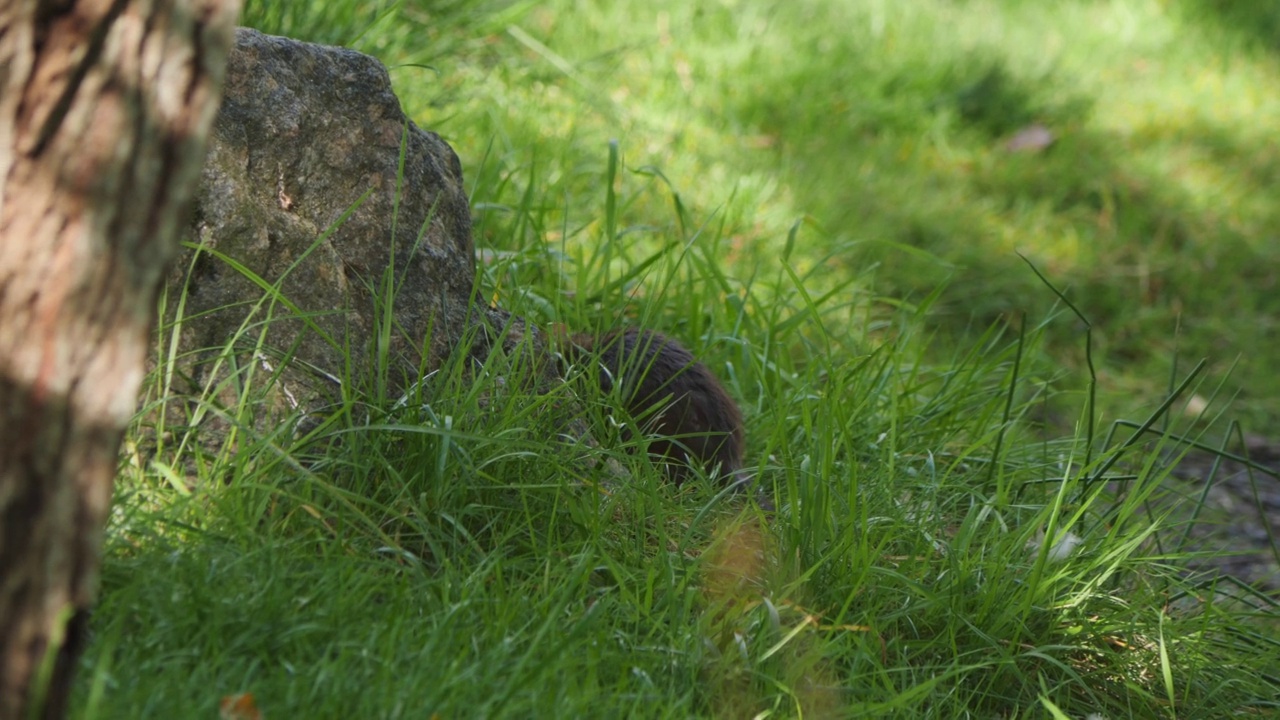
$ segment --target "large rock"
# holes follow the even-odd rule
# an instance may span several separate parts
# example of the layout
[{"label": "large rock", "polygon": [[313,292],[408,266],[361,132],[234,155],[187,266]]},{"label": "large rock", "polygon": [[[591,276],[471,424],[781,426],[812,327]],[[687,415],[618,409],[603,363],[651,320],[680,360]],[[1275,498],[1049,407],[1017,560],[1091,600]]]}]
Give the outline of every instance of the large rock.
[{"label": "large rock", "polygon": [[[221,403],[235,403],[238,384],[222,382],[232,367],[286,368],[268,404],[280,404],[279,410],[311,409],[333,398],[339,381],[373,378],[371,361],[379,352],[388,358],[387,391],[395,393],[441,362],[466,329],[475,267],[468,208],[458,156],[436,134],[419,129],[403,115],[385,68],[373,58],[348,50],[305,43],[240,29],[229,60],[225,95],[206,164],[190,235],[200,250],[187,250],[168,278],[168,319],[172,321],[180,294],[185,293],[179,348],[182,355],[178,376],[189,379],[192,391],[218,383]],[[263,301],[263,284],[279,288],[279,299]],[[394,296],[390,323],[384,322],[383,299]],[[265,337],[259,347],[260,323],[269,319]],[[220,355],[237,363],[210,362]]]}]

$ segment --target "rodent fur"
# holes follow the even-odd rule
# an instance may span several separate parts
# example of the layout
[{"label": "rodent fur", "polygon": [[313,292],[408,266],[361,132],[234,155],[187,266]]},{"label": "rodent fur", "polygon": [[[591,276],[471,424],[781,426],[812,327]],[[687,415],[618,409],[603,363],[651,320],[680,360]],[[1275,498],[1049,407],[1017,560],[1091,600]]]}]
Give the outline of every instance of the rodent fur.
[{"label": "rodent fur", "polygon": [[670,477],[677,483],[685,479],[691,466],[697,466],[707,472],[718,469],[720,479],[725,482],[739,479],[744,457],[743,418],[737,405],[713,373],[678,342],[658,332],[629,328],[595,337],[589,334],[568,335],[567,355],[571,360],[596,359],[601,366],[598,374],[601,391],[608,394],[620,382],[619,395],[626,410],[652,437],[648,448],[655,461],[663,463]]}]

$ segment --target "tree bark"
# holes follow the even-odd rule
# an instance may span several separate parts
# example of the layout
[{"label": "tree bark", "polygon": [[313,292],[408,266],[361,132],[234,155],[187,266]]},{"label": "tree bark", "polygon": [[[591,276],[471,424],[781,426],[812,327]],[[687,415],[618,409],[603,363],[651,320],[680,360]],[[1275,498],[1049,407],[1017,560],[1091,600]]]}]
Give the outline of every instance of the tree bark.
[{"label": "tree bark", "polygon": [[5,0],[0,3],[0,719],[63,716],[97,583],[102,537],[123,429],[134,411],[157,289],[166,262],[178,247],[187,204],[198,181],[208,132],[216,110],[239,0]]}]

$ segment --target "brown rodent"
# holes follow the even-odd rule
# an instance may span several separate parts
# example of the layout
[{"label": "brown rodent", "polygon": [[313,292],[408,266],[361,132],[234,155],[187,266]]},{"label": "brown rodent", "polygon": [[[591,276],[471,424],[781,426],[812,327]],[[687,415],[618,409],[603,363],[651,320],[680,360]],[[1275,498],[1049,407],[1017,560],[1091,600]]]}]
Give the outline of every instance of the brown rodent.
[{"label": "brown rodent", "polygon": [[690,466],[697,466],[709,473],[718,469],[720,479],[725,482],[741,480],[744,451],[743,421],[739,408],[712,372],[679,343],[657,332],[632,328],[608,333],[599,337],[579,333],[568,337],[565,354],[574,361],[598,358],[600,390],[607,393],[620,381],[619,394],[627,411],[653,439],[648,446],[652,457],[665,465],[670,477],[677,483],[686,478]]}]

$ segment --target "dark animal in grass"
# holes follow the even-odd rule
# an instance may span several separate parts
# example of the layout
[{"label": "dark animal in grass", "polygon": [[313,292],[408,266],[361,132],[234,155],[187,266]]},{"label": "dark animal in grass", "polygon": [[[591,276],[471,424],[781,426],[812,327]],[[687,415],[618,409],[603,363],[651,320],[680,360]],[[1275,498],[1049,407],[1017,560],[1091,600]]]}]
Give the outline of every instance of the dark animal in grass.
[{"label": "dark animal in grass", "polygon": [[676,341],[654,331],[626,329],[596,337],[586,334],[571,335],[564,344],[566,357],[574,362],[597,361],[599,382],[602,391],[609,394],[616,385],[624,408],[652,438],[649,444],[650,456],[666,467],[669,476],[676,484],[687,478],[691,466],[709,473],[717,470],[723,482],[741,482],[744,450],[743,422],[739,408],[712,372]]}]

